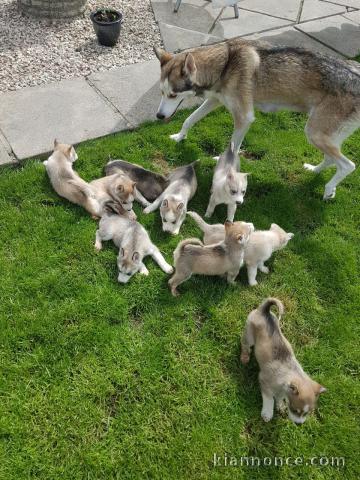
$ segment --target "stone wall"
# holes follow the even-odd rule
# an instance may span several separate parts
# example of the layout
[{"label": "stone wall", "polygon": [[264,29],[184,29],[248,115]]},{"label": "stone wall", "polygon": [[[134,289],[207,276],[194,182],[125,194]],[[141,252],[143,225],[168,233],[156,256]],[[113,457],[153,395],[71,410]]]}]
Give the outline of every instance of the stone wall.
[{"label": "stone wall", "polygon": [[26,14],[38,17],[53,18],[69,18],[77,16],[85,10],[87,0],[17,0],[20,10]]}]

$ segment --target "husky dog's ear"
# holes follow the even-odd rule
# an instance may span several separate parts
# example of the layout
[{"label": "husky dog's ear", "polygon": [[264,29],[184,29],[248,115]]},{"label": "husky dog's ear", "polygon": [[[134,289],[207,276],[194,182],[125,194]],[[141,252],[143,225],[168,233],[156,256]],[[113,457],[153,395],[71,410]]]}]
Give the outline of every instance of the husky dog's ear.
[{"label": "husky dog's ear", "polygon": [[54,139],[54,149],[56,150],[59,144],[58,140],[56,139]]},{"label": "husky dog's ear", "polygon": [[140,256],[138,252],[134,252],[132,258],[132,260],[136,262],[139,261]]},{"label": "husky dog's ear", "polygon": [[167,208],[168,206],[168,200],[166,199],[164,199],[162,203],[162,207],[163,207]]},{"label": "husky dog's ear", "polygon": [[294,233],[287,233],[287,236],[290,241],[294,236]]},{"label": "husky dog's ear", "polygon": [[237,238],[238,243],[242,243],[243,239],[244,239],[244,235],[240,234],[238,234],[236,238]]},{"label": "husky dog's ear", "polygon": [[125,253],[124,249],[122,248],[120,248],[120,252],[119,252],[121,257],[124,257]]},{"label": "husky dog's ear", "polygon": [[179,211],[183,209],[184,205],[184,203],[182,202],[180,202],[177,207],[177,211]]},{"label": "husky dog's ear", "polygon": [[162,66],[168,62],[173,56],[174,55],[170,53],[165,51],[164,49],[158,47],[154,47],[154,52],[156,56],[160,62],[161,66]]},{"label": "husky dog's ear", "polygon": [[188,53],[185,59],[184,68],[185,73],[190,77],[194,77],[194,76],[196,73],[197,69],[193,55],[190,53]]},{"label": "husky dog's ear", "polygon": [[65,152],[66,156],[69,158],[70,158],[72,151],[73,147],[71,146],[72,145],[68,146]]},{"label": "husky dog's ear", "polygon": [[118,185],[117,190],[119,192],[123,192],[124,190],[124,186],[122,185]]},{"label": "husky dog's ear", "polygon": [[316,382],[314,382],[314,390],[317,395],[321,394],[326,392],[328,390],[325,387],[320,384]]},{"label": "husky dog's ear", "polygon": [[235,151],[235,143],[232,141],[230,144],[230,149],[231,153],[233,153],[234,155]]},{"label": "husky dog's ear", "polygon": [[299,393],[299,391],[297,385],[294,383],[290,383],[288,386],[289,393],[290,393],[297,396]]}]

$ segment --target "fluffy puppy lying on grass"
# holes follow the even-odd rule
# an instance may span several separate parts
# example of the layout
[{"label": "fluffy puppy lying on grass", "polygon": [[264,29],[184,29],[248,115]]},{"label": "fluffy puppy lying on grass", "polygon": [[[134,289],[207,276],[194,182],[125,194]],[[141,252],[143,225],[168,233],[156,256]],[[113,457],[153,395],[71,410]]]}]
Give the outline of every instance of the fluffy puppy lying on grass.
[{"label": "fluffy puppy lying on grass", "polygon": [[279,324],[279,320],[270,310],[273,305],[277,307],[279,314],[283,314],[284,308],[282,302],[275,298],[267,298],[260,306],[249,314],[242,340],[241,362],[246,365],[249,361],[252,346],[254,346],[255,356],[260,368],[259,378],[263,402],[261,414],[264,421],[269,421],[273,418],[274,398],[280,411],[286,403],[289,418],[296,424],[304,423],[308,415],[315,407],[319,395],[327,390],[324,387],[309,377],[303,370],[296,358],[290,344],[281,331]]},{"label": "fluffy puppy lying on grass", "polygon": [[228,283],[234,283],[235,279],[239,272],[243,259],[245,247],[249,240],[250,235],[254,228],[252,224],[241,222],[233,223],[228,221],[224,223],[225,233],[225,239],[216,244],[206,246],[198,239],[188,239],[180,242],[174,252],[174,259],[176,272],[169,281],[169,285],[173,296],[178,296],[177,286],[190,278],[193,274],[208,275],[226,275]]}]

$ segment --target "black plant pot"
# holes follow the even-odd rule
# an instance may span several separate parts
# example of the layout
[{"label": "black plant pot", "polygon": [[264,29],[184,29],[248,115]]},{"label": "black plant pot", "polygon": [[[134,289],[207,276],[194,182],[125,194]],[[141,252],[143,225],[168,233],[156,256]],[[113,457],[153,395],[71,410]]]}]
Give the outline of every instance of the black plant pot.
[{"label": "black plant pot", "polygon": [[102,21],[101,19],[103,10],[98,10],[91,13],[90,17],[93,24],[94,29],[100,44],[105,46],[112,47],[116,44],[120,34],[122,18],[122,14],[116,10],[110,9],[105,9],[106,12],[111,14],[115,19],[112,21]]}]

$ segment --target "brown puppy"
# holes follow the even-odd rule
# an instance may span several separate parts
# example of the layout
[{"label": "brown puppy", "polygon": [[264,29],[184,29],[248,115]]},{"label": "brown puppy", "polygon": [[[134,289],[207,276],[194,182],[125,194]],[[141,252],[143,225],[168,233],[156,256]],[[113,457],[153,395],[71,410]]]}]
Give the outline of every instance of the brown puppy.
[{"label": "brown puppy", "polygon": [[225,239],[219,243],[213,245],[205,246],[199,239],[189,239],[181,241],[174,252],[174,259],[176,271],[172,278],[169,281],[169,285],[174,296],[178,296],[177,286],[190,278],[192,274],[211,275],[226,275],[228,283],[234,283],[235,279],[239,272],[242,262],[245,247],[253,230],[252,226],[244,222],[236,222],[234,223],[226,221],[225,224]]},{"label": "brown puppy", "polygon": [[275,298],[268,298],[256,309],[249,314],[242,340],[242,347],[241,360],[244,365],[249,362],[251,347],[254,346],[256,358],[260,368],[259,378],[263,402],[261,416],[266,422],[272,420],[275,398],[279,411],[284,401],[287,405],[289,418],[295,423],[300,424],[304,423],[309,412],[314,410],[319,395],[327,390],[318,383],[312,380],[303,370],[295,356],[292,347],[281,331],[279,324],[279,320],[270,310],[272,306],[276,305],[281,316],[284,310],[282,302]]}]

